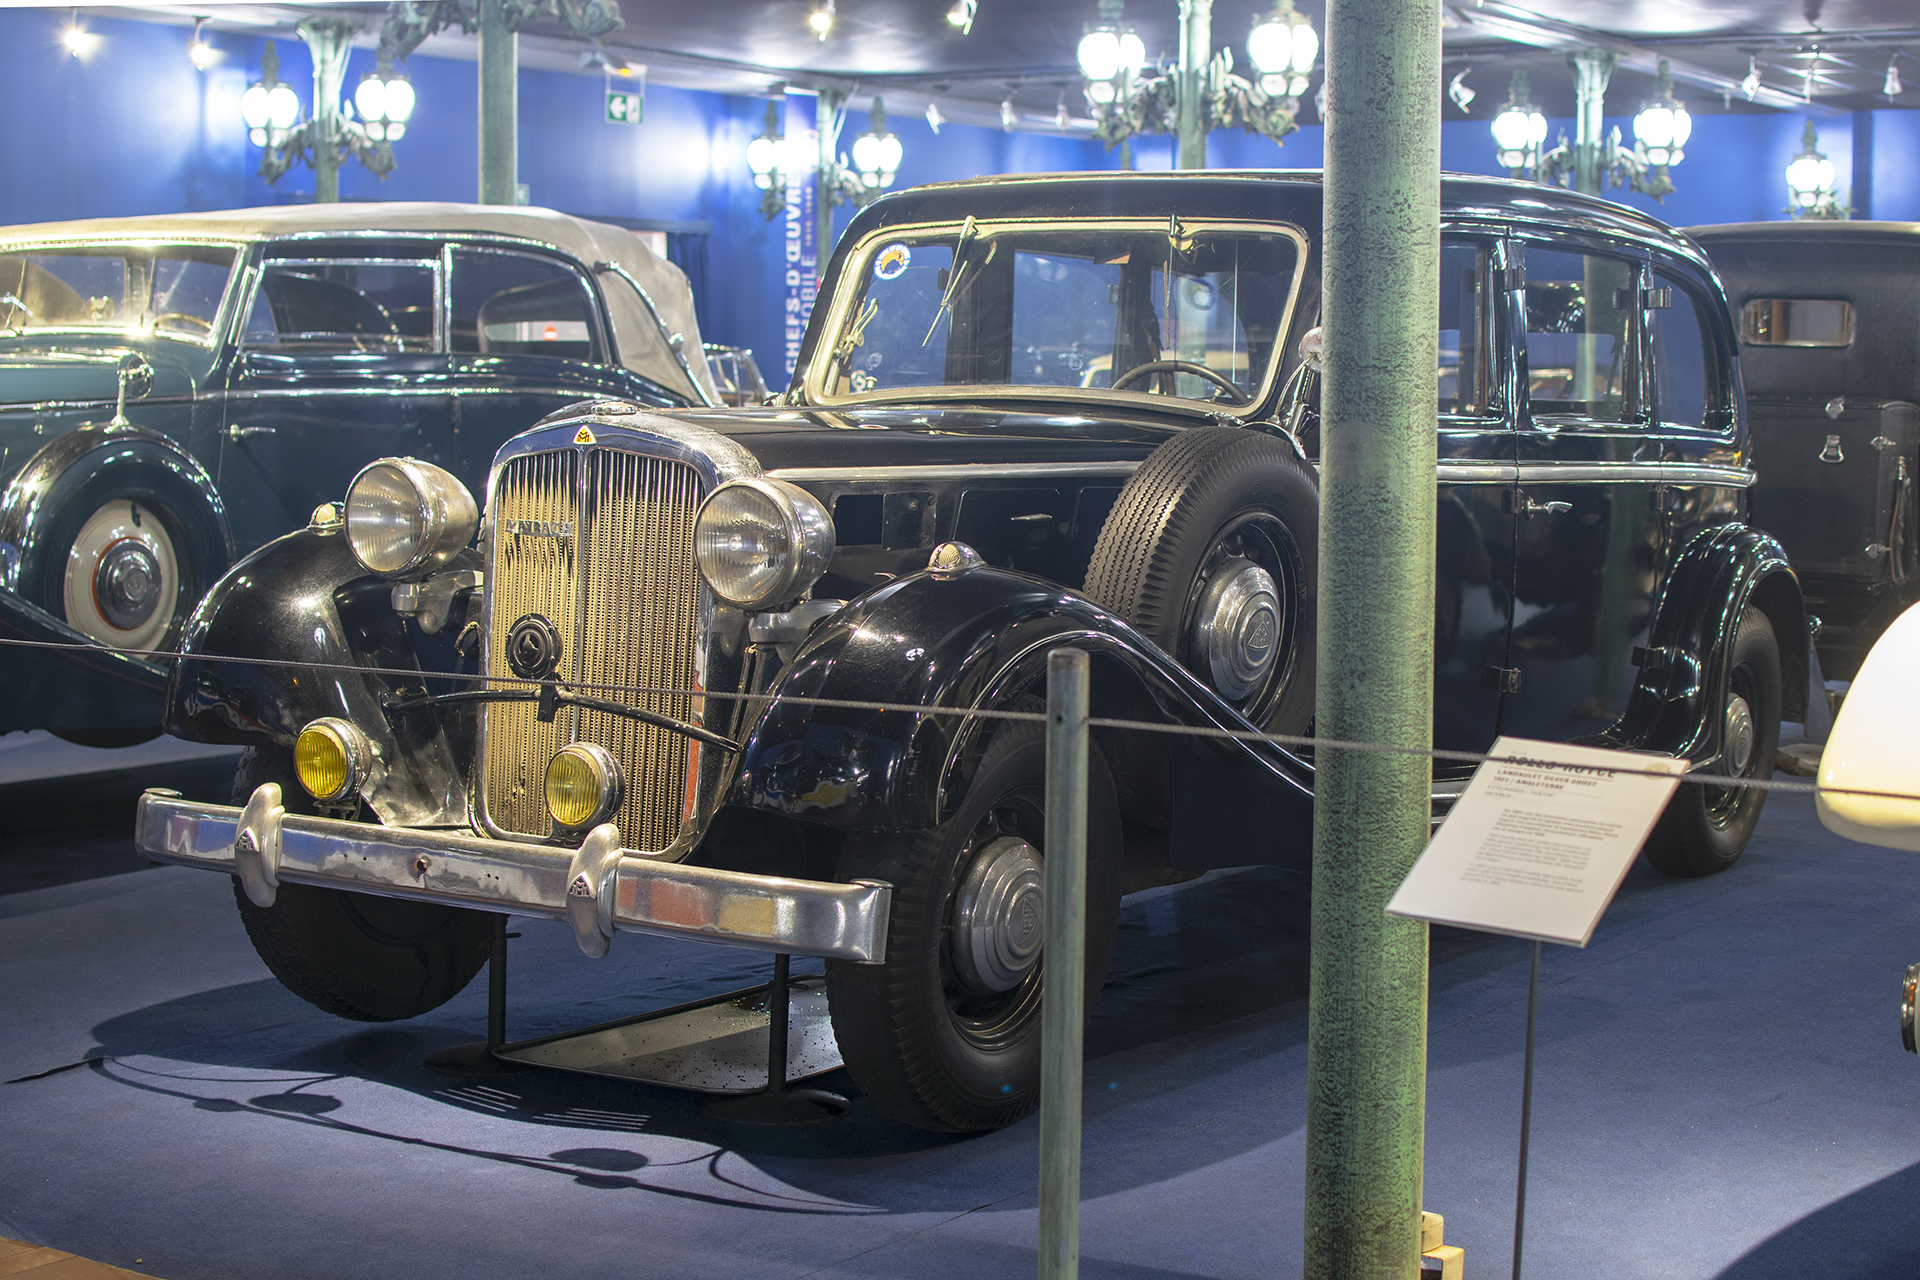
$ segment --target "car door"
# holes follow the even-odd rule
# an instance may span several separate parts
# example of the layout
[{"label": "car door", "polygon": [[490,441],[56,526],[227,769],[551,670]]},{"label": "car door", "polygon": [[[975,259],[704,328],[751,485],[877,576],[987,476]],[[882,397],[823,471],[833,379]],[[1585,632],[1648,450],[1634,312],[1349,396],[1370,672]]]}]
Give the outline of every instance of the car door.
[{"label": "car door", "polygon": [[229,378],[219,478],[240,550],[248,549],[304,524],[319,503],[341,500],[357,470],[381,456],[408,455],[432,459],[449,428],[446,360],[441,322],[443,285],[436,242],[348,242],[269,244],[242,319],[238,352]]},{"label": "car door", "polygon": [[449,308],[448,319],[454,422],[447,455],[439,461],[482,494],[488,467],[497,447],[552,412],[584,398],[631,394],[633,377],[611,364],[598,299],[585,274],[565,259],[533,251],[457,244],[448,249]]},{"label": "car door", "polygon": [[1645,643],[1662,576],[1666,542],[1662,510],[1661,441],[1651,422],[1643,349],[1647,272],[1644,256],[1625,247],[1521,239],[1524,272],[1524,403],[1518,436],[1519,483],[1515,493],[1515,563],[1514,616],[1500,731],[1555,742],[1598,736],[1621,716],[1636,678],[1631,652]]},{"label": "car door", "polygon": [[[1478,751],[1490,746],[1498,732],[1500,684],[1487,675],[1505,668],[1512,601],[1513,553],[1512,491],[1515,438],[1510,414],[1512,362],[1506,348],[1512,297],[1504,287],[1512,275],[1500,265],[1501,244],[1493,237],[1443,233],[1441,252],[1437,478],[1434,745],[1442,749]],[[1450,763],[1436,762],[1437,777],[1454,770]]]}]

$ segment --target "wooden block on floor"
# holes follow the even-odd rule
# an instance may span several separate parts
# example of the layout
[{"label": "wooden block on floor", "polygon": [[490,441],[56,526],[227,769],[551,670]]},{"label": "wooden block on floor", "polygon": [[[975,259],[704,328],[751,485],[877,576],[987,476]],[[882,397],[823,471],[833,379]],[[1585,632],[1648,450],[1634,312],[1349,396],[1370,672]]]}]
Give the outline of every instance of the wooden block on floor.
[{"label": "wooden block on floor", "polygon": [[85,1259],[57,1249],[35,1246],[16,1240],[0,1239],[0,1277],[21,1277],[25,1280],[127,1280],[134,1277],[151,1280],[145,1273],[132,1271]]},{"label": "wooden block on floor", "polygon": [[1441,1245],[1433,1250],[1422,1252],[1420,1273],[1424,1280],[1464,1280],[1464,1250],[1458,1247]]}]

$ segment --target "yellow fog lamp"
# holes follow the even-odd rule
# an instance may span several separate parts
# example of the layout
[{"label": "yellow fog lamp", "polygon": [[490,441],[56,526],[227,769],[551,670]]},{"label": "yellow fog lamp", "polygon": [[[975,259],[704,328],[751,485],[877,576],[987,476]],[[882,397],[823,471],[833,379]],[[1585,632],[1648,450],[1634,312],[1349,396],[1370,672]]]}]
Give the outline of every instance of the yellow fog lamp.
[{"label": "yellow fog lamp", "polygon": [[607,821],[619,807],[623,794],[623,781],[619,766],[610,752],[595,743],[577,742],[564,748],[552,758],[546,773],[545,790],[548,810],[556,826],[572,830],[583,830]]},{"label": "yellow fog lamp", "polygon": [[296,740],[294,755],[296,774],[302,786],[315,799],[322,802],[336,801],[358,792],[367,783],[373,760],[372,747],[365,735],[348,721],[329,717],[314,721],[304,728]]}]

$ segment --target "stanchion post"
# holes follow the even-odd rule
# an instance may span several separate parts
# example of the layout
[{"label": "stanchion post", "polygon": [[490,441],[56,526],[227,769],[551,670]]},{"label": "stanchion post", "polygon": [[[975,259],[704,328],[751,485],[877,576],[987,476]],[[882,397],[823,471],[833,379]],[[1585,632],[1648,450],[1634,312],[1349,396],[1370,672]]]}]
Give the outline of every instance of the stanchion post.
[{"label": "stanchion post", "polygon": [[1039,1280],[1077,1280],[1078,1268],[1085,956],[1086,817],[1088,757],[1089,658],[1084,651],[1063,648],[1049,654],[1045,810],[1045,907],[1039,1228]]},{"label": "stanchion post", "polygon": [[1328,0],[1326,29],[1327,109],[1323,279],[1325,353],[1322,401],[1316,731],[1322,737],[1411,749],[1410,753],[1323,749],[1316,756],[1306,1123],[1305,1274],[1315,1280],[1365,1280],[1418,1273],[1424,1127],[1427,926],[1383,910],[1428,840],[1432,714],[1436,444],[1433,370],[1439,355],[1439,0]]}]

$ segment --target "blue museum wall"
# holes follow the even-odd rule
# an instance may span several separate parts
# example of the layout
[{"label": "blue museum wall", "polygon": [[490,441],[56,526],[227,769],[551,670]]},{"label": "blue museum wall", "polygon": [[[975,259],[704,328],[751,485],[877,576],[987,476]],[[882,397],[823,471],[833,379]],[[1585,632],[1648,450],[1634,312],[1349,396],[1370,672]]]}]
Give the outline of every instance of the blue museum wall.
[{"label": "blue museum wall", "polygon": [[[72,58],[60,41],[69,10],[0,8],[0,70],[12,101],[35,106],[0,135],[0,224],[311,200],[313,175],[298,169],[270,186],[256,174],[261,152],[247,145],[237,109],[242,91],[258,74],[265,41],[213,33],[221,61],[201,73],[186,59],[187,28],[96,17],[84,19],[101,43],[88,59]],[[701,327],[706,338],[754,347],[771,384],[784,382],[787,226],[784,216],[766,220],[744,159],[747,142],[763,128],[765,100],[655,85],[647,88],[644,124],[605,123],[602,81],[596,77],[528,69],[520,72],[520,175],[535,203],[587,216],[708,231]],[[1678,190],[1661,203],[1617,190],[1607,194],[1678,225],[1781,218],[1786,204],[1783,169],[1801,145],[1802,116],[1787,114],[1698,115],[1685,161],[1672,172]],[[414,127],[394,148],[399,167],[384,183],[356,163],[341,170],[343,199],[471,201],[477,188],[476,66],[468,62],[416,55],[406,66],[420,98]],[[1115,169],[1119,156],[1088,140],[946,123],[937,136],[925,121],[923,96],[896,98],[888,123],[905,148],[897,186],[999,173]],[[1853,187],[1855,120],[1872,161],[1866,189],[1874,217],[1920,220],[1920,111],[1884,110],[1817,120],[1821,148],[1834,160],[1843,194]],[[1280,144],[1236,131],[1217,131],[1208,140],[1211,167],[1317,167],[1324,159],[1324,129],[1311,123]],[[1442,131],[1442,164],[1455,171],[1497,173],[1486,119],[1454,117],[1450,107]],[[304,45],[292,37],[276,40],[283,79],[308,101],[312,72]],[[1172,163],[1171,139],[1155,135],[1134,142],[1136,167],[1165,170]],[[798,92],[788,98],[789,134],[811,127],[814,102]],[[350,87],[374,64],[372,50],[354,50],[345,80]],[[843,124],[842,151],[867,127],[865,111],[855,110]],[[1549,140],[1573,129],[1571,119],[1550,121]],[[836,235],[853,214],[844,206],[834,212]],[[1630,137],[1629,118],[1607,120]]]}]

